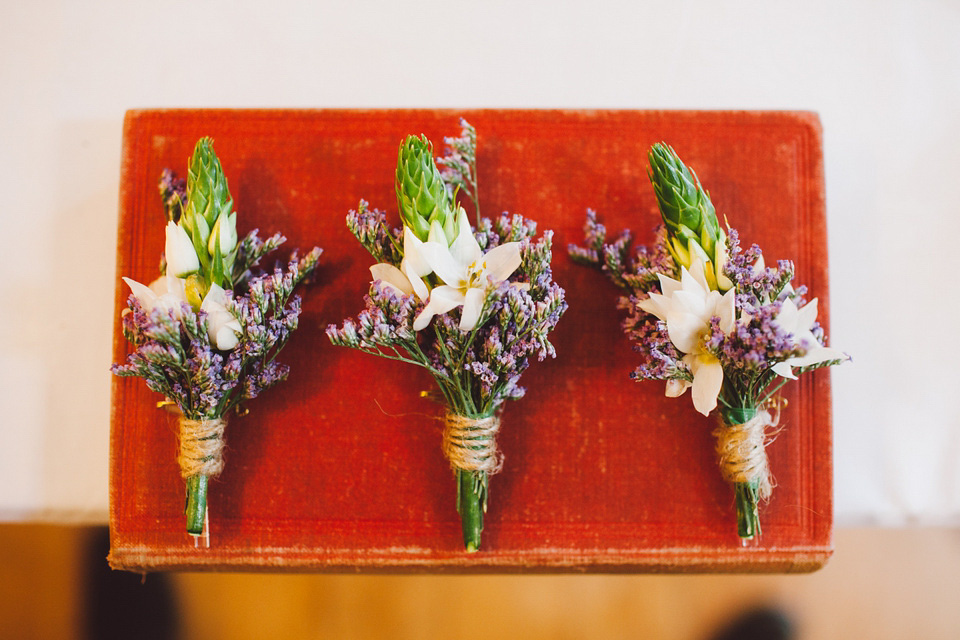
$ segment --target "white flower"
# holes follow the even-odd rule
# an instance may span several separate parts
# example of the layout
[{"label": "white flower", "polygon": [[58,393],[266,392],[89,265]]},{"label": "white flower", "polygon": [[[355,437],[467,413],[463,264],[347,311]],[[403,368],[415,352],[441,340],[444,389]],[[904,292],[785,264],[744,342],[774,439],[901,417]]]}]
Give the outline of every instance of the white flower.
[{"label": "white flower", "polygon": [[216,284],[212,284],[207,294],[203,299],[200,309],[207,314],[207,321],[208,333],[212,344],[219,350],[225,351],[233,349],[239,342],[237,333],[242,331],[242,327],[234,315],[226,309],[227,299],[224,289]]},{"label": "white flower", "polygon": [[468,223],[460,222],[458,235],[448,248],[445,242],[427,241],[421,250],[432,271],[445,283],[432,289],[427,305],[414,321],[413,329],[419,331],[426,327],[434,315],[445,313],[458,306],[463,307],[459,328],[464,331],[472,330],[479,320],[488,289],[506,280],[521,265],[520,242],[505,243],[483,254]]},{"label": "white flower", "polygon": [[[404,256],[399,269],[390,263],[378,263],[369,268],[374,281],[378,280],[406,295],[416,294],[419,300],[426,301],[429,295],[429,289],[423,278],[433,272],[423,253],[424,242],[418,239],[409,227],[404,227]],[[435,236],[435,230],[431,227],[429,238],[432,240]],[[443,238],[441,227],[439,237]]]},{"label": "white flower", "polygon": [[[225,351],[232,349],[238,344],[237,333],[242,331],[242,327],[234,315],[226,309],[227,298],[224,289],[213,283],[199,308],[207,314],[208,334],[212,343],[217,349]],[[144,310],[149,313],[154,307],[172,311],[176,318],[181,319],[182,305],[187,303],[184,280],[169,275],[158,277],[149,287],[129,278],[123,278],[139,301]]]},{"label": "white flower", "polygon": [[200,267],[198,258],[192,242],[184,229],[173,221],[169,221],[165,229],[165,256],[168,274],[181,278],[185,278],[189,275],[198,271]]},{"label": "white flower", "polygon": [[692,385],[679,381],[668,380],[666,394],[671,397],[679,396],[691,385],[694,406],[702,415],[707,415],[716,407],[723,380],[723,369],[718,359],[704,349],[703,342],[709,334],[711,317],[717,316],[720,320],[719,327],[724,334],[729,334],[735,326],[735,292],[732,288],[722,295],[708,286],[701,261],[695,260],[690,271],[681,266],[681,281],[659,274],[662,294],[653,293],[639,304],[641,309],[654,315],[666,323],[669,339],[684,356],[683,360],[693,375]]},{"label": "white flower", "polygon": [[783,303],[779,313],[773,322],[783,331],[792,335],[794,344],[806,350],[805,355],[790,358],[773,366],[772,371],[785,378],[796,379],[792,369],[796,367],[805,367],[831,360],[846,360],[847,356],[838,350],[822,346],[812,332],[818,312],[818,299],[814,299],[799,309],[792,300],[787,298]]},{"label": "white flower", "polygon": [[179,319],[182,306],[186,301],[184,280],[166,274],[156,279],[149,287],[129,278],[123,278],[139,302],[142,308],[148,313],[158,307],[165,310],[171,310]]}]

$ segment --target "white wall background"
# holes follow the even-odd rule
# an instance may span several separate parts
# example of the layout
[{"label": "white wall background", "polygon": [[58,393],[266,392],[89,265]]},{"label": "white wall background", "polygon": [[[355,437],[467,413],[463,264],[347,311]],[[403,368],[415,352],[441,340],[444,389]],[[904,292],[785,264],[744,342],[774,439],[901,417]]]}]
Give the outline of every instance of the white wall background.
[{"label": "white wall background", "polygon": [[834,373],[836,510],[838,524],[960,524],[960,428],[958,350],[957,240],[960,236],[960,2],[953,0],[758,2],[562,2],[381,2],[370,0],[335,2],[163,2],[36,0],[0,3],[0,423],[0,520],[107,521],[108,413],[121,126],[125,109],[137,107],[525,107],[813,109],[820,113],[824,125],[831,268],[832,342],[855,357]]}]

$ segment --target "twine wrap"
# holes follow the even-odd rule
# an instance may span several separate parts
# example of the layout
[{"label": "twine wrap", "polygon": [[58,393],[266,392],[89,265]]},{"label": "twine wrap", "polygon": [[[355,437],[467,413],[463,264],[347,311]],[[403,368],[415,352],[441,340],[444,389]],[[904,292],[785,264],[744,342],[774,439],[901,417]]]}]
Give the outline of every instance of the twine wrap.
[{"label": "twine wrap", "polygon": [[451,413],[447,413],[444,419],[443,445],[442,446],[444,454],[454,469],[475,472],[482,471],[492,475],[500,471],[503,463],[503,455],[497,450],[496,437],[500,427],[500,421],[498,416],[475,419]]},{"label": "twine wrap", "polygon": [[224,445],[224,431],[226,424],[226,418],[193,420],[181,416],[180,421],[179,447],[178,460],[181,471],[181,475],[184,479],[199,475],[214,477],[222,471],[224,464],[222,453]]},{"label": "twine wrap", "polygon": [[755,483],[757,487],[757,494],[764,501],[770,497],[773,487],[773,479],[771,474],[765,449],[767,442],[766,429],[777,425],[777,418],[765,409],[760,409],[753,418],[742,424],[722,424],[712,432],[717,439],[715,450],[719,458],[719,464],[723,478],[730,483]]}]

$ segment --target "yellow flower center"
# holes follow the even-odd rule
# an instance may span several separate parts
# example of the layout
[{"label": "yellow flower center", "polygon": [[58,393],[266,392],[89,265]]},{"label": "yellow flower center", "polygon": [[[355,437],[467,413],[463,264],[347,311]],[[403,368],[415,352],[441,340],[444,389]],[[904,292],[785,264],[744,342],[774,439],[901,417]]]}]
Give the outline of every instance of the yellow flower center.
[{"label": "yellow flower center", "polygon": [[486,267],[485,262],[481,259],[470,264],[466,270],[466,278],[462,281],[460,289],[463,293],[472,288],[482,288],[486,285],[484,274]]}]

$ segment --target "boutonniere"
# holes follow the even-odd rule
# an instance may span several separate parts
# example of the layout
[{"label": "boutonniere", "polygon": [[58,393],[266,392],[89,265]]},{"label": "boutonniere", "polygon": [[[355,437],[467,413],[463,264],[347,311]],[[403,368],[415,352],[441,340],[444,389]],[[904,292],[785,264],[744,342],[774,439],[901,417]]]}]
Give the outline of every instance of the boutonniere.
[{"label": "boutonniere", "polygon": [[713,433],[722,476],[734,486],[739,536],[744,541],[760,536],[759,503],[770,497],[773,485],[765,449],[771,429],[776,426],[782,402],[777,393],[785,383],[812,369],[839,364],[850,357],[828,345],[823,331],[817,322],[818,299],[805,300],[806,287],[793,287],[794,265],[783,259],[774,268],[766,265],[758,245],[742,251],[736,229],[720,227],[712,202],[695,175],[668,145],[656,144],[649,153],[650,176],[663,222],[653,247],[640,247],[631,258],[629,230],[609,244],[605,227],[588,211],[585,247],[570,246],[571,258],[602,269],[626,294],[619,303],[627,312],[624,330],[639,347],[643,360],[631,375],[638,380],[665,380],[667,397],[682,397],[689,388],[694,409],[706,417],[716,411],[719,424]]},{"label": "boutonniere", "polygon": [[301,258],[294,253],[287,264],[263,272],[257,268],[263,258],[286,241],[280,233],[262,241],[255,230],[238,240],[237,217],[222,168],[209,138],[199,139],[192,156],[186,181],[178,180],[173,172],[164,171],[160,186],[166,212],[164,258],[161,262],[161,275],[148,286],[124,277],[132,292],[122,318],[123,335],[134,347],[125,364],[113,364],[115,375],[143,377],[148,388],[165,396],[161,404],[178,414],[178,461],[186,486],[186,531],[191,535],[209,540],[207,500],[208,480],[222,472],[226,423],[230,412],[243,411],[246,403],[288,376],[288,367],[275,359],[297,327],[301,300],[292,294],[297,285],[315,269],[321,250],[317,247]]},{"label": "boutonniere", "polygon": [[332,324],[326,331],[332,343],[422,367],[433,377],[445,405],[442,449],[455,475],[456,505],[461,517],[464,545],[469,552],[479,550],[491,478],[504,462],[496,444],[504,401],[524,395],[519,379],[532,360],[556,356],[548,337],[566,308],[563,290],[551,279],[551,231],[536,238],[536,223],[519,215],[481,218],[473,226],[456,196],[465,195],[478,211],[476,172],[476,132],[464,121],[462,136],[446,140],[451,152],[439,161],[446,169],[441,173],[426,137],[409,136],[400,148],[396,176],[396,191],[402,227],[392,229],[382,211],[370,210],[365,202],[347,216],[347,226],[376,261],[370,268],[372,279],[364,310],[338,327]]}]

